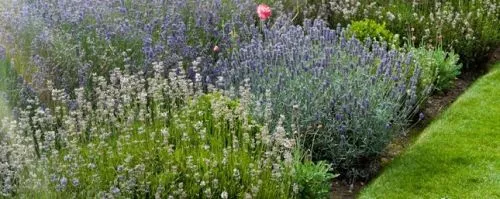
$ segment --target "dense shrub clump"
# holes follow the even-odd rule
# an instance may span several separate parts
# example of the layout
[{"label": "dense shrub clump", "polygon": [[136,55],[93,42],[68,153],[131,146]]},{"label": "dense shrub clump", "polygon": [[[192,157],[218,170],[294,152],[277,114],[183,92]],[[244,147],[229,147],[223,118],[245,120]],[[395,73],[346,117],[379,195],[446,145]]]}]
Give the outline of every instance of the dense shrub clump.
[{"label": "dense shrub clump", "polygon": [[[217,92],[206,94],[201,93],[201,82],[188,80],[182,68],[170,70],[167,78],[163,78],[163,64],[154,64],[155,76],[147,79],[142,74],[134,75],[116,69],[111,73],[109,82],[100,76],[94,76],[93,93],[99,100],[93,103],[85,97],[83,87],[76,90],[76,99],[72,100],[59,89],[52,89],[51,95],[54,108],[46,108],[33,101],[31,106],[22,111],[18,122],[5,120],[1,124],[1,142],[2,152],[0,156],[2,180],[0,193],[22,196],[33,193],[49,197],[96,197],[185,198],[189,197],[212,198],[295,198],[301,194],[311,194],[323,198],[330,190],[313,184],[327,184],[332,177],[327,164],[313,164],[302,158],[295,141],[285,130],[282,121],[272,128],[264,123],[257,123],[247,111],[248,98],[248,88],[241,86],[242,99],[233,100]],[[302,180],[312,173],[317,176],[311,181]]]},{"label": "dense shrub clump", "polygon": [[493,0],[453,0],[447,1],[421,0],[396,0],[389,3],[385,0],[338,0],[318,1],[307,1],[307,5],[297,4],[302,7],[303,15],[310,17],[320,17],[327,20],[332,25],[340,24],[347,25],[354,21],[369,19],[387,24],[388,30],[401,36],[406,42],[424,46],[431,45],[435,47],[442,46],[444,50],[456,52],[461,57],[461,61],[468,67],[472,67],[485,59],[488,53],[500,45],[500,32],[498,28],[500,24],[500,2]]},{"label": "dense shrub clump", "polygon": [[433,85],[435,90],[439,92],[445,91],[453,86],[453,83],[459,74],[460,75],[461,64],[459,64],[459,57],[457,54],[450,52],[446,52],[440,48],[436,49],[426,49],[421,47],[419,48],[411,48],[410,51],[415,57],[416,65],[419,65],[422,69],[421,81],[419,85],[420,90],[422,90],[429,85]]},{"label": "dense shrub clump", "polygon": [[366,20],[352,22],[348,31],[347,32],[347,36],[354,36],[360,40],[365,41],[368,37],[375,41],[382,42],[387,42],[390,47],[395,48],[399,46],[399,35],[395,35],[386,29],[386,24],[380,24],[373,20],[369,19],[364,19]]},{"label": "dense shrub clump", "polygon": [[[92,73],[107,76],[109,71],[118,67],[130,66],[135,71],[142,71],[147,74],[152,74],[151,63],[155,61],[163,61],[166,68],[175,68],[180,60],[187,63],[198,59],[202,70],[208,69],[219,56],[226,56],[225,52],[237,46],[257,30],[252,27],[255,21],[255,3],[251,0],[211,1],[177,0],[155,1],[110,1],[93,0],[89,1],[24,1],[20,3],[7,1],[13,4],[1,10],[2,41],[8,49],[8,55],[15,59],[16,67],[26,79],[33,82],[34,88],[39,91],[44,89],[46,80],[50,80],[56,88],[64,89],[68,93],[72,93],[74,88],[86,86]],[[222,50],[214,51],[215,46]]]},{"label": "dense shrub clump", "polygon": [[349,176],[367,176],[366,163],[376,159],[394,136],[402,132],[408,123],[407,119],[412,115],[418,104],[417,88],[419,81],[420,69],[412,66],[412,56],[388,50],[377,42],[365,44],[354,38],[345,38],[343,29],[331,30],[322,20],[306,21],[303,27],[291,25],[284,17],[272,26],[263,29],[263,36],[254,38],[251,43],[234,52],[231,58],[221,60],[218,65],[224,73],[227,88],[238,88],[243,79],[248,78],[254,101],[253,108],[254,115],[264,118],[266,112],[261,110],[265,104],[261,99],[270,99],[273,106],[272,117],[275,121],[281,115],[285,115],[287,124],[295,125],[291,131],[302,135],[304,147],[312,150],[313,157],[318,160],[330,160],[336,169]]}]

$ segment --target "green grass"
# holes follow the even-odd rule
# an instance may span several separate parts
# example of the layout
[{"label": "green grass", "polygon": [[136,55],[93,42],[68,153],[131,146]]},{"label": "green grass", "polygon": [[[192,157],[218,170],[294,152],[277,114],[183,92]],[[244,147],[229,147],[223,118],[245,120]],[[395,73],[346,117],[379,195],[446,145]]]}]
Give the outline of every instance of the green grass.
[{"label": "green grass", "polygon": [[361,192],[360,198],[500,198],[500,62],[493,69],[490,73],[479,80],[447,110],[422,133],[413,146],[390,164],[380,176]]}]

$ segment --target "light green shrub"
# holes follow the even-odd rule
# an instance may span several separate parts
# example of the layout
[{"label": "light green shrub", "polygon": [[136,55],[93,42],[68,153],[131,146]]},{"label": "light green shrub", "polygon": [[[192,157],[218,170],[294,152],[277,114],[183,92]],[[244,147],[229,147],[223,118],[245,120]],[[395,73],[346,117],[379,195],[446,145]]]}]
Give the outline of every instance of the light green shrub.
[{"label": "light green shrub", "polygon": [[[334,174],[330,173],[331,169],[331,165],[324,162],[319,162],[315,164],[311,162],[307,161],[303,164],[302,161],[296,161],[299,163],[294,165],[295,173],[295,179],[298,184],[299,188],[299,198],[304,199],[329,198],[331,188],[332,178],[339,176]],[[300,156],[302,153],[296,151],[296,159],[301,160]]]},{"label": "light green shrub", "polygon": [[352,22],[347,32],[348,37],[354,36],[360,40],[364,41],[368,38],[372,39],[372,41],[387,42],[388,46],[392,48],[398,47],[399,43],[399,36],[392,33],[387,29],[385,24],[380,24],[373,20],[369,19],[364,19],[366,20]]},{"label": "light green shrub", "polygon": [[421,79],[419,87],[423,88],[431,84],[432,84],[435,90],[439,92],[445,91],[453,86],[454,81],[460,73],[461,65],[459,62],[459,57],[457,54],[450,52],[445,52],[442,48],[434,49],[426,49],[421,47],[419,48],[411,48],[410,52],[415,56],[416,63],[420,66],[422,70]]}]

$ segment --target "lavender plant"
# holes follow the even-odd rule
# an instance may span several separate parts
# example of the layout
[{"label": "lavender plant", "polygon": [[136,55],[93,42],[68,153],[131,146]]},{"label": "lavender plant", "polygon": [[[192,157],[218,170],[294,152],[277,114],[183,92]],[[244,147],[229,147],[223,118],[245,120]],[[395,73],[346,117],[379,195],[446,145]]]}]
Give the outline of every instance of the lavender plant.
[{"label": "lavender plant", "polygon": [[[327,173],[330,167],[323,164],[315,166],[299,157],[295,139],[286,133],[282,118],[272,129],[267,123],[257,123],[247,110],[251,100],[248,85],[240,87],[241,100],[233,100],[210,87],[211,94],[203,94],[199,70],[194,68],[196,79],[192,81],[180,64],[179,68],[168,70],[168,78],[162,77],[165,72],[162,63],[155,63],[153,77],[147,77],[143,74],[130,74],[119,69],[113,70],[108,81],[102,76],[94,76],[92,95],[99,100],[89,101],[82,87],[76,90],[76,98],[72,99],[61,89],[50,88],[54,108],[44,108],[35,100],[31,101],[32,105],[22,110],[18,122],[4,122],[0,126],[4,135],[17,145],[2,142],[0,146],[16,152],[8,161],[19,160],[12,175],[8,167],[0,167],[1,175],[11,175],[19,180],[14,190],[6,177],[0,185],[3,194],[14,194],[21,197],[29,197],[31,193],[49,198],[84,197],[197,198],[296,198],[301,192],[301,187],[310,187],[306,182],[296,180],[305,178],[295,176],[295,169],[301,169],[303,164],[324,178],[315,178],[315,182],[328,184],[333,176]],[[9,162],[4,159],[3,149],[0,155],[0,163]],[[20,146],[24,150],[16,150],[13,146]],[[321,190],[320,195],[328,194]]]},{"label": "lavender plant", "polygon": [[[151,63],[155,61],[163,61],[166,68],[175,68],[179,61],[190,62],[198,58],[203,70],[210,67],[219,56],[225,56],[225,52],[243,42],[248,35],[257,31],[252,27],[255,21],[254,16],[255,3],[250,0],[212,1],[176,0],[154,1],[101,1],[97,0],[83,1],[34,1],[10,2],[12,5],[2,10],[2,33],[11,54],[16,60],[17,69],[40,90],[44,88],[46,80],[50,80],[56,88],[63,88],[67,92],[73,94],[73,89],[87,84],[91,73],[107,76],[109,71],[117,67],[130,66],[138,66],[133,70],[152,75]],[[217,46],[219,51],[212,50]]]},{"label": "lavender plant", "polygon": [[[235,51],[231,57],[218,62],[218,66],[223,73],[226,89],[238,88],[243,79],[247,78],[253,95],[253,115],[260,119],[271,117],[275,121],[283,114],[286,118],[285,123],[292,128],[288,131],[301,135],[301,143],[306,149],[310,149],[315,160],[329,160],[335,168],[347,177],[366,177],[368,172],[365,167],[375,160],[393,138],[403,132],[418,104],[417,88],[420,71],[418,67],[413,68],[411,55],[387,50],[385,43],[372,42],[363,43],[354,38],[346,38],[343,30],[339,27],[335,30],[329,28],[323,20],[305,21],[304,27],[292,25],[285,16],[271,26],[263,29],[263,36],[254,38],[251,43]],[[272,111],[264,111],[266,97],[273,104]]]},{"label": "lavender plant", "polygon": [[406,41],[415,45],[430,46],[441,46],[448,51],[453,51],[460,55],[463,63],[467,66],[472,67],[476,64],[481,63],[488,53],[496,48],[500,45],[500,32],[497,30],[500,25],[500,5],[498,1],[488,0],[455,0],[445,1],[423,0],[412,0],[414,1],[400,0],[391,1],[383,0],[330,0],[326,1],[308,1],[308,5],[304,7],[304,15],[311,17],[319,17],[327,20],[333,25],[339,23],[346,25],[354,21],[369,19],[375,20],[381,23],[386,23],[389,30],[394,33],[401,35]]}]

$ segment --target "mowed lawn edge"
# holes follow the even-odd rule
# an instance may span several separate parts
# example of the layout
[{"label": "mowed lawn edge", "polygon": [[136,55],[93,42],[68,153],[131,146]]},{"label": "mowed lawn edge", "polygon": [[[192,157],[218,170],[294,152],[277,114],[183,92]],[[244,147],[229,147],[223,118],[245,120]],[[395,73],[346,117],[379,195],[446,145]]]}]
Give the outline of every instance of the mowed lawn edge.
[{"label": "mowed lawn edge", "polygon": [[418,137],[413,146],[409,147],[401,156],[396,158],[383,172],[380,176],[376,179],[359,194],[359,198],[471,198],[500,198],[500,63],[497,63],[488,74],[477,81],[473,85]]}]

